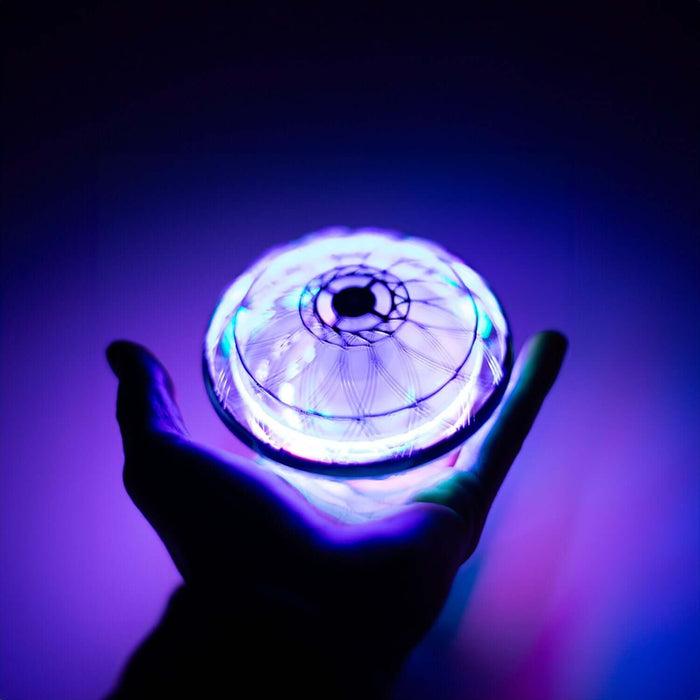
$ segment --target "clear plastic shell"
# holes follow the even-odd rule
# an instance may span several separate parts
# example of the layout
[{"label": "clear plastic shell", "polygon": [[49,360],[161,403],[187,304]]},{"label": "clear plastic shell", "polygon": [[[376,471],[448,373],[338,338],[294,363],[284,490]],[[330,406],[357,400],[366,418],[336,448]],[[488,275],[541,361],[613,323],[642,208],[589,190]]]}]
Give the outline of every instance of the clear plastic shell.
[{"label": "clear plastic shell", "polygon": [[461,443],[488,418],[503,394],[511,369],[511,346],[507,322],[499,304],[481,277],[456,257],[430,241],[386,231],[331,229],[315,233],[269,252],[227,288],[214,313],[205,337],[204,358],[205,379],[213,403],[231,430],[266,457],[305,470],[323,474],[352,477],[394,473],[434,459]]}]

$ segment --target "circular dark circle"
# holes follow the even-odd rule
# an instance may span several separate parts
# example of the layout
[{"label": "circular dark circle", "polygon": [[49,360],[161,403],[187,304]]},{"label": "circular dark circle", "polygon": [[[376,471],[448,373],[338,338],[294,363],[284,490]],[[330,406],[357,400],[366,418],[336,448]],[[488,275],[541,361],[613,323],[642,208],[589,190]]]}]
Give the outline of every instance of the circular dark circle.
[{"label": "circular dark circle", "polygon": [[332,305],[334,309],[340,316],[353,317],[358,317],[370,313],[374,310],[376,302],[376,297],[369,287],[349,286],[333,294]]}]

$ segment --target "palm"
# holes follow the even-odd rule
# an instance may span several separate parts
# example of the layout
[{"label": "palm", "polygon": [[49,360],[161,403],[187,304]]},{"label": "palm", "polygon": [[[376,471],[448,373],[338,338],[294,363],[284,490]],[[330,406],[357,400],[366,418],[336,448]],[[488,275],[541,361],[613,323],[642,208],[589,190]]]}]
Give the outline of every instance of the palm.
[{"label": "palm", "polygon": [[400,660],[421,638],[438,616],[459,566],[473,552],[490,505],[559,370],[565,347],[564,338],[555,332],[537,335],[519,361],[520,375],[502,411],[489,432],[472,469],[458,472],[434,491],[427,492],[389,518],[358,525],[344,525],[317,511],[290,485],[247,460],[198,446],[187,435],[167,372],[147,350],[123,341],[109,346],[108,358],[120,381],[117,411],[125,450],[124,480],[129,494],[162,538],[187,584],[220,600],[230,599],[232,591],[258,592],[293,600],[314,615],[333,623],[329,628],[351,638],[364,636],[389,659]]}]

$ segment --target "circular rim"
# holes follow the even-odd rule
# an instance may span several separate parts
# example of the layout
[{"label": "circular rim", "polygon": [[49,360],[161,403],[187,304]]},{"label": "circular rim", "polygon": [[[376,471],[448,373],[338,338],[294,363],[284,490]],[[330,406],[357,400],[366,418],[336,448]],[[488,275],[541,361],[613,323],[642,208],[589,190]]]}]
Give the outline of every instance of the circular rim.
[{"label": "circular rim", "polygon": [[[349,479],[386,476],[410,470],[443,456],[463,443],[486,423],[502,400],[511,378],[514,361],[513,345],[509,321],[493,289],[482,279],[485,285],[494,297],[505,322],[505,337],[506,351],[502,366],[503,376],[489,397],[474,415],[471,421],[455,432],[432,445],[412,451],[409,456],[396,456],[368,463],[338,463],[315,461],[273,447],[256,437],[225,410],[219,401],[214,388],[214,382],[207,359],[207,332],[230,285],[225,288],[217,303],[205,329],[202,357],[203,376],[207,393],[215,410],[228,429],[244,444],[263,457],[288,466],[313,474]],[[253,266],[272,252],[268,251],[249,266]]]}]

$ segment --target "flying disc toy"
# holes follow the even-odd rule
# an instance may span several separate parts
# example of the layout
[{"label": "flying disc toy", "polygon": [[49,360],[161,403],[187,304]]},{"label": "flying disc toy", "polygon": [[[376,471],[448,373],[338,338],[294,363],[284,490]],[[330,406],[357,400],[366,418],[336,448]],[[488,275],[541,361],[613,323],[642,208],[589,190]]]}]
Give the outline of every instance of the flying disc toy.
[{"label": "flying disc toy", "polygon": [[512,349],[508,325],[500,304],[483,279],[461,260],[432,241],[383,230],[330,228],[271,250],[240,275],[223,293],[207,329],[204,346],[204,378],[212,403],[233,433],[267,459],[311,473],[349,479],[400,473],[440,457],[468,438],[487,420],[504,394],[512,366]]}]

